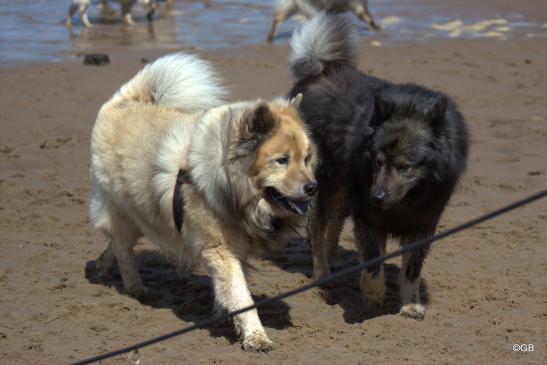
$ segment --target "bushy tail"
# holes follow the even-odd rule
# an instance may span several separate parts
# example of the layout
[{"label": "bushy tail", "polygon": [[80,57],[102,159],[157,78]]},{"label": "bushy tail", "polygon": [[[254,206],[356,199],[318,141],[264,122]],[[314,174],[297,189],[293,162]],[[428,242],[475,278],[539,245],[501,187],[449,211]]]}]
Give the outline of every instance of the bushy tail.
[{"label": "bushy tail", "polygon": [[226,93],[219,83],[219,79],[215,72],[207,62],[192,55],[181,53],[177,53],[165,56],[148,65],[129,81],[123,85],[110,101],[110,105],[128,101],[157,104],[176,108],[190,112],[204,110],[221,104]]},{"label": "bushy tail", "polygon": [[290,58],[291,70],[296,80],[300,80],[312,76],[320,75],[324,70],[326,65],[333,62],[340,63],[355,64],[356,60],[357,31],[348,18],[342,15],[328,14],[322,12],[315,16],[294,33],[291,42],[292,52]]}]

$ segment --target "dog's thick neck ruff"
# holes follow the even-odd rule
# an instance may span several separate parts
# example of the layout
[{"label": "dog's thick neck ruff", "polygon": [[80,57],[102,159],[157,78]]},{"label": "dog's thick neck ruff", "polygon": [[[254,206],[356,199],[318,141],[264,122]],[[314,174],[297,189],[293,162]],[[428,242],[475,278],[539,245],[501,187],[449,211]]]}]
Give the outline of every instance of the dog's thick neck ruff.
[{"label": "dog's thick neck ruff", "polygon": [[172,205],[173,216],[174,222],[178,232],[181,233],[182,226],[184,217],[184,213],[183,200],[180,191],[183,184],[192,184],[192,180],[190,174],[186,171],[181,169],[178,173],[175,184]]},{"label": "dog's thick neck ruff", "polygon": [[[254,109],[258,102],[252,102],[237,102],[208,110],[197,125],[192,136],[192,146],[207,146],[207,148],[191,148],[188,157],[188,166],[191,166],[192,181],[197,191],[201,193],[213,211],[225,220],[238,227],[252,238],[258,238],[260,242],[266,246],[275,246],[274,242],[283,241],[282,236],[292,234],[299,229],[286,222],[280,225],[281,221],[299,221],[304,218],[298,216],[290,217],[277,217],[268,203],[252,184],[250,179],[245,173],[250,167],[240,159],[236,160],[228,158],[238,123],[246,112]],[[289,101],[279,100],[275,103],[286,106]]]}]

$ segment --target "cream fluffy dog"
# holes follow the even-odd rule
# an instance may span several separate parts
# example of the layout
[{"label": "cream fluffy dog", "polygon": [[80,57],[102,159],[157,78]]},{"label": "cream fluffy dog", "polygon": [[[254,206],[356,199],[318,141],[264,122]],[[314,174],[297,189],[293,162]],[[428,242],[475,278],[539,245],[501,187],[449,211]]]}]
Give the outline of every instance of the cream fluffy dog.
[{"label": "cream fluffy dog", "polygon": [[[248,257],[280,247],[305,229],[305,216],[310,198],[317,189],[314,173],[315,151],[297,111],[301,95],[290,101],[281,98],[268,103],[262,100],[222,104],[224,92],[207,63],[191,55],[176,54],[164,57],[145,67],[102,106],[93,129],[91,143],[91,169],[92,191],[90,210],[93,224],[109,238],[109,245],[97,261],[97,268],[107,274],[117,262],[126,292],[139,298],[147,294],[136,267],[133,248],[139,238],[145,236],[180,263],[202,262],[213,280],[216,307],[231,311],[240,309],[253,303],[245,278],[245,263]],[[237,331],[241,334],[245,350],[266,351],[272,347],[255,309],[236,316],[234,322]]]}]

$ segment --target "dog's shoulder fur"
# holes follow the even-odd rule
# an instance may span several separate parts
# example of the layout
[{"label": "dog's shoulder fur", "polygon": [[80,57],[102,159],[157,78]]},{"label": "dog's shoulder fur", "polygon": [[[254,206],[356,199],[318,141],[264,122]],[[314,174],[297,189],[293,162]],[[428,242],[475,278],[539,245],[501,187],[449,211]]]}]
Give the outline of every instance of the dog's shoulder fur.
[{"label": "dog's shoulder fur", "polygon": [[[251,168],[262,142],[294,124],[298,130],[295,134],[303,137],[309,145],[302,122],[290,101],[281,98],[270,102],[259,100],[223,104],[222,99],[226,92],[218,85],[218,77],[206,62],[191,55],[176,54],[164,57],[147,66],[125,85],[101,108],[92,133],[92,180],[102,193],[92,195],[91,217],[100,217],[105,205],[104,200],[114,200],[141,221],[150,227],[165,225],[173,228],[172,215],[173,184],[180,169],[188,170],[192,177],[194,190],[205,200],[211,214],[219,220],[241,228],[262,250],[286,243],[286,236],[300,234],[303,217],[278,218],[259,191],[254,187],[246,174]],[[94,219],[101,223],[105,219]],[[191,188],[185,188],[184,195]]]},{"label": "dog's shoulder fur", "polygon": [[[206,62],[193,56],[184,54],[174,54],[162,58],[147,66],[121,88],[100,110],[93,130],[91,148],[93,182],[111,193],[108,198],[119,201],[138,212],[147,213],[151,211],[157,214],[143,214],[154,219],[158,219],[164,224],[168,223],[171,216],[169,206],[172,195],[173,178],[184,165],[192,134],[195,127],[195,119],[207,109],[219,105],[225,92],[218,84],[216,75]],[[93,217],[97,215],[97,207],[103,206],[98,201],[92,200],[91,211]],[[154,205],[155,201],[161,201],[161,206]],[[211,96],[204,99],[203,95]]]}]

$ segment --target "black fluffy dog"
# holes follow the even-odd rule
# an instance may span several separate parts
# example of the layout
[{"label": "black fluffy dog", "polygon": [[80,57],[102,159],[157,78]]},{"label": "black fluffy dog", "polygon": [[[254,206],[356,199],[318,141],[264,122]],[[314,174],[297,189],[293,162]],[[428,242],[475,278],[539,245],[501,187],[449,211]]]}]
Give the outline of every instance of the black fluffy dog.
[{"label": "black fluffy dog", "polygon": [[[317,279],[329,273],[329,261],[337,257],[337,246],[344,219],[349,216],[353,218],[356,241],[361,261],[384,254],[387,237],[399,238],[402,244],[432,235],[460,176],[464,170],[468,151],[468,135],[465,123],[455,104],[446,95],[412,84],[395,84],[366,75],[355,68],[356,34],[350,23],[342,16],[319,14],[294,34],[292,42],[291,69],[297,82],[289,95],[303,94],[301,112],[319,148],[321,163],[317,172],[320,189],[311,216],[311,237],[314,260],[313,277]],[[400,279],[401,315],[422,319],[426,311],[419,299],[420,275],[427,248],[404,255]],[[382,303],[385,289],[383,264],[361,274],[361,289],[367,299],[374,304]]]}]

